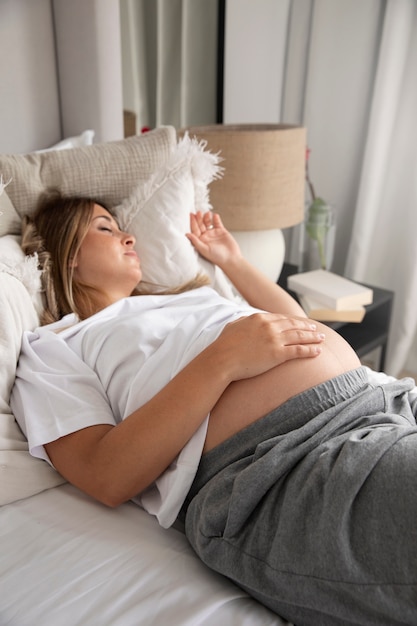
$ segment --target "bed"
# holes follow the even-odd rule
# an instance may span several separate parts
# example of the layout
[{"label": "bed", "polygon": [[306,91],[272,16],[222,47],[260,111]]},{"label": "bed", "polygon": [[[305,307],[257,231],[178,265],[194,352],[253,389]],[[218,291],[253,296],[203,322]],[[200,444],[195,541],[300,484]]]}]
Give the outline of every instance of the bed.
[{"label": "bed", "polygon": [[[100,76],[110,82],[108,92],[101,84],[97,101],[83,100],[67,74],[78,67],[69,62],[61,71],[59,79],[54,73],[55,42],[60,50],[65,42],[53,33],[50,0],[3,0],[0,27],[0,68],[6,90],[2,96],[0,123],[0,305],[0,553],[0,626],[98,626],[178,625],[281,626],[287,624],[226,579],[209,570],[195,556],[178,524],[166,529],[137,506],[129,502],[113,510],[99,504],[64,481],[51,467],[29,455],[27,444],[8,405],[23,331],[37,325],[42,302],[36,258],[25,258],[20,247],[21,218],[32,211],[41,192],[54,185],[66,193],[82,193],[100,197],[118,210],[120,222],[136,234],[146,280],[164,287],[202,271],[208,275],[214,287],[227,297],[238,298],[223,274],[198,258],[185,238],[190,210],[209,208],[208,184],[219,174],[219,161],[187,136],[178,142],[175,129],[166,126],[145,134],[121,140],[122,114],[112,129],[101,121],[110,118],[96,110],[103,101],[109,107],[108,98],[99,98],[100,93],[115,93],[114,66],[109,64]],[[85,0],[73,4],[82,13],[82,20],[67,21],[68,2],[54,0],[55,30],[61,18],[65,33],[74,36],[82,25],[94,37],[98,31],[87,22],[90,7],[94,20],[98,10],[108,12],[108,25],[118,29],[114,0],[96,3]],[[71,121],[72,110],[59,109],[63,87],[87,108],[84,117],[78,106],[76,123]],[[390,380],[385,374],[368,371],[376,381]],[[16,40],[33,44],[29,56],[25,47],[14,45]],[[36,81],[31,80],[30,62],[36,70]],[[102,47],[109,52],[107,31]],[[55,143],[50,151],[35,152]],[[95,144],[89,121],[96,131]]]},{"label": "bed", "polygon": [[[23,215],[32,212],[40,192],[55,185],[67,193],[79,192],[102,198],[117,209],[120,222],[136,234],[145,279],[166,288],[180,280],[186,280],[199,271],[206,272],[215,288],[228,297],[238,297],[223,274],[199,258],[185,237],[190,210],[210,208],[208,185],[219,173],[219,160],[194,139],[186,136],[178,140],[174,127],[162,127],[149,133],[117,141],[91,145],[91,135],[83,133],[50,151],[25,154],[0,155],[1,194],[0,199],[0,357],[1,377],[0,453],[0,624],[14,626],[59,624],[63,626],[162,624],[282,625],[287,623],[263,607],[230,582],[207,569],[192,552],[179,524],[164,530],[154,518],[132,503],[127,503],[114,510],[95,502],[67,483],[45,463],[29,455],[26,442],[13,417],[9,404],[9,396],[19,352],[22,331],[36,326],[42,304],[36,257],[25,257],[20,247],[20,226]],[[374,380],[387,381],[389,376],[368,370]]]}]

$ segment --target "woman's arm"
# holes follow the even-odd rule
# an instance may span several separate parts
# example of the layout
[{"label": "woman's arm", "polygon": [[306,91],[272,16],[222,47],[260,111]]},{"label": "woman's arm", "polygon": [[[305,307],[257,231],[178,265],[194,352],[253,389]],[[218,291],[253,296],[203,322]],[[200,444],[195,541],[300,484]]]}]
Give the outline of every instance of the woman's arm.
[{"label": "woman's arm", "polygon": [[231,381],[254,377],[290,359],[313,357],[318,355],[323,337],[309,320],[285,318],[274,314],[256,314],[229,324],[218,338],[190,363],[165,387],[158,394],[116,426],[102,424],[82,429],[45,445],[46,451],[57,470],[72,483],[93,497],[110,506],[116,506],[138,494],[151,484],[172,462],[203,421]]},{"label": "woman's arm", "polygon": [[191,232],[187,235],[198,252],[205,258],[219,266],[248,303],[257,308],[286,315],[305,317],[304,311],[294,299],[283,289],[267,277],[244,258],[236,241],[223,225],[220,216],[209,212],[203,213],[199,212],[190,216],[190,224]]}]

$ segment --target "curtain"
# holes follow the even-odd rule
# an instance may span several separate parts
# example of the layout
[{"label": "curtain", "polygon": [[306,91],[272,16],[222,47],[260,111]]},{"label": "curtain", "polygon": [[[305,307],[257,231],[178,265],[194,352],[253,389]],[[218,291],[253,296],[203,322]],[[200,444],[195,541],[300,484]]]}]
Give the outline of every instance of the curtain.
[{"label": "curtain", "polygon": [[[309,168],[317,193],[335,206],[337,225],[335,261],[332,269],[358,281],[367,282],[395,292],[394,305],[386,365],[387,372],[397,376],[402,369],[417,371],[417,256],[414,244],[417,224],[417,159],[415,155],[417,96],[417,4],[412,0],[367,0],[361,3],[348,0],[293,0],[287,33],[286,76],[282,86],[282,121],[301,123],[308,128],[308,142],[311,149]],[[296,231],[290,241],[290,261],[298,261]]]},{"label": "curtain", "polygon": [[178,128],[188,125],[216,123],[217,111],[218,0],[120,0],[123,80],[124,108],[136,112],[138,128],[172,125]]},{"label": "curtain", "polygon": [[346,267],[347,273],[357,280],[365,280],[396,291],[388,352],[388,368],[395,375],[404,367],[417,372],[417,251],[416,247],[417,219],[417,158],[416,154],[417,132],[417,5],[413,0],[390,0],[387,5],[379,49],[378,64],[366,137],[366,144],[353,230]]}]

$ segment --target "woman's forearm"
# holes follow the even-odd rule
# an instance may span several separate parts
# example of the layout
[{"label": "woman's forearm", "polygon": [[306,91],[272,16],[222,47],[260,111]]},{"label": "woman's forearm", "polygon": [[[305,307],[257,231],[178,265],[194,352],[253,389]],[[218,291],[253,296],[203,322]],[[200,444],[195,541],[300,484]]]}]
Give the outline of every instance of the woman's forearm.
[{"label": "woman's forearm", "polygon": [[116,426],[99,425],[80,430],[45,446],[52,463],[65,478],[96,499],[110,506],[116,506],[141,492],[156,480],[173,461],[204,420],[230,381],[226,373],[227,369],[219,360],[213,350],[207,349],[187,366],[151,400],[130,415]]},{"label": "woman's forearm", "polygon": [[231,259],[221,268],[231,281],[242,296],[253,306],[267,311],[297,316],[305,317],[305,313],[298,303],[283,289],[277,284],[272,281],[260,271],[251,264],[242,256],[238,256]]}]

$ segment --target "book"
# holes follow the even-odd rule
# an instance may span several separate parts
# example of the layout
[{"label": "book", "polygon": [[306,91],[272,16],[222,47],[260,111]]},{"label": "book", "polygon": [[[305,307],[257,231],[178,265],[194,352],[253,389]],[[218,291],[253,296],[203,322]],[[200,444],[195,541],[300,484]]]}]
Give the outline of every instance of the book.
[{"label": "book", "polygon": [[340,311],[352,308],[356,305],[364,305],[371,304],[373,299],[373,289],[365,286],[326,270],[319,269],[289,276],[287,282],[288,288],[300,295],[309,296],[320,302],[326,307]]},{"label": "book", "polygon": [[320,302],[313,299],[309,296],[299,296],[300,304],[309,318],[324,322],[354,322],[358,323],[362,321],[365,315],[365,307],[361,305],[354,305],[353,307],[342,310],[338,310],[327,307]]}]

